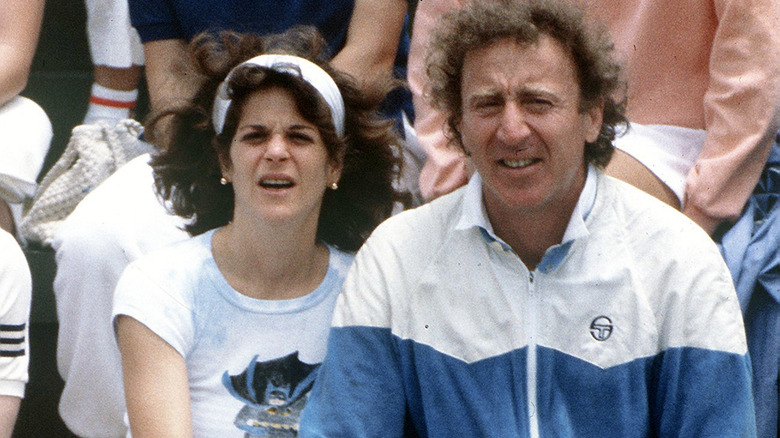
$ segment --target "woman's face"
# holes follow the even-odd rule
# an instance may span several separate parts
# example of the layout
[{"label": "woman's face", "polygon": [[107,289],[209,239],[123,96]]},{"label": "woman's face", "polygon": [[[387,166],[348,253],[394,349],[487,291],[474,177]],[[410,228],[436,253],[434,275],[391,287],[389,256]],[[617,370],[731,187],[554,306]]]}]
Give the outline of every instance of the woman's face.
[{"label": "woman's face", "polygon": [[257,218],[274,222],[278,221],[308,223],[316,227],[325,190],[340,179],[342,164],[330,158],[318,128],[299,113],[292,95],[280,86],[252,93],[245,102],[229,152],[230,162],[222,165],[224,177],[232,183],[235,196],[234,222],[244,215],[250,219]]}]

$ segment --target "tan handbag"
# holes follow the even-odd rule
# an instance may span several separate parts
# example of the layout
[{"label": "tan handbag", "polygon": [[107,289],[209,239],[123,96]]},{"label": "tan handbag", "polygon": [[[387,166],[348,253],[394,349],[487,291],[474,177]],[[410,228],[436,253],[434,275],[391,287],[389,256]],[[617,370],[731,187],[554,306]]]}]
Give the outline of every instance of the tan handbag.
[{"label": "tan handbag", "polygon": [[143,129],[140,123],[129,118],[118,122],[113,127],[103,120],[93,124],[74,126],[69,142],[62,155],[48,172],[39,186],[36,194],[27,208],[19,228],[19,235],[27,242],[36,242],[46,245],[51,245],[57,228],[70,214],[84,197],[124,164],[139,155],[152,151],[153,147],[138,138]]}]

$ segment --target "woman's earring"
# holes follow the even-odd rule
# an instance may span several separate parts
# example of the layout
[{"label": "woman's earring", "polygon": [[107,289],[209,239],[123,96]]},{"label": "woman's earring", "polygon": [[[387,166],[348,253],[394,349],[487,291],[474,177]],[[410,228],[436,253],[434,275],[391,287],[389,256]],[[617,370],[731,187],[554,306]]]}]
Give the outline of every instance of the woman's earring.
[{"label": "woman's earring", "polygon": [[337,182],[333,182],[330,186],[331,189],[335,191],[336,190],[337,190],[339,186],[338,186]]},{"label": "woman's earring", "polygon": [[227,185],[229,182],[225,177],[221,177],[220,180],[220,184],[223,185]]}]

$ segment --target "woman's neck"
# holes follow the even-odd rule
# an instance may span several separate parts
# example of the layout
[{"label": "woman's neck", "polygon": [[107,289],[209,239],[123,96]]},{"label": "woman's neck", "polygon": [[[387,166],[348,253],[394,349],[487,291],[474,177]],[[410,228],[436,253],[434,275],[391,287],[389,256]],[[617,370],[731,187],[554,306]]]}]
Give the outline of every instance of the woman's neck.
[{"label": "woman's neck", "polygon": [[239,222],[234,222],[215,232],[212,242],[212,251],[218,267],[229,284],[240,293],[253,298],[270,300],[289,299],[303,296],[313,291],[321,282],[327,271],[329,250],[323,245],[316,243],[316,230],[296,229],[288,225],[272,226],[265,224],[246,224]]}]

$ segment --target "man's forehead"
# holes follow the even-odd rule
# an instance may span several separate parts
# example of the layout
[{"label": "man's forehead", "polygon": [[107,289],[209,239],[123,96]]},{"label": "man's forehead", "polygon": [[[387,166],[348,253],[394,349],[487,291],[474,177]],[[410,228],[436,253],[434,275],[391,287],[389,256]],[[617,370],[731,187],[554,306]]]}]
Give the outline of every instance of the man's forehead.
[{"label": "man's forehead", "polygon": [[461,85],[464,96],[492,96],[509,93],[514,94],[559,93],[572,86],[577,87],[578,81],[573,60],[564,47],[554,39],[543,36],[538,42],[529,44],[519,43],[512,39],[503,38],[492,44],[468,52],[462,66]]}]

